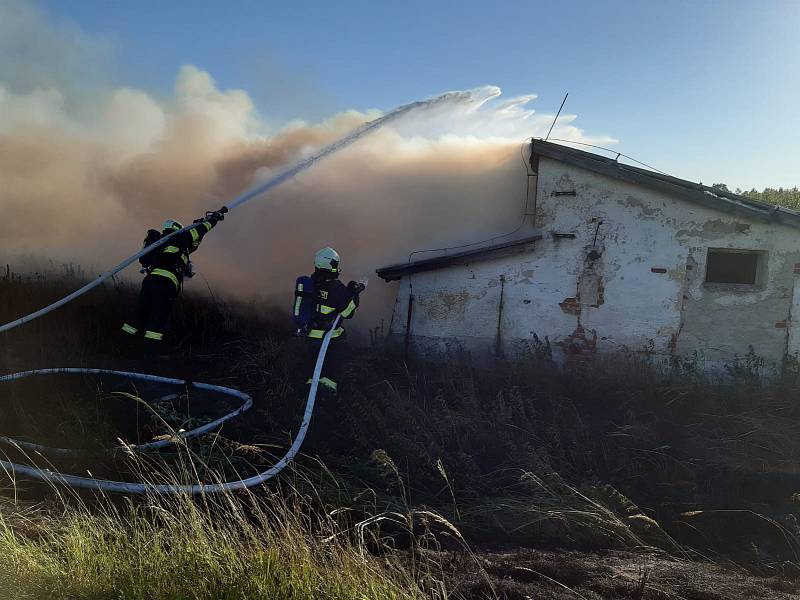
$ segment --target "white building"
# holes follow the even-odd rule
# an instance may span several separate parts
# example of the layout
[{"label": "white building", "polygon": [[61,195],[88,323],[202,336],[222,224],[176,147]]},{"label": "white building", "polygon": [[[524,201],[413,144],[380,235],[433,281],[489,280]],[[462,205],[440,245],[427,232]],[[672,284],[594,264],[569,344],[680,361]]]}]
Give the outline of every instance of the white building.
[{"label": "white building", "polygon": [[737,195],[623,164],[616,160],[536,139],[531,143],[530,222],[512,239],[479,248],[382,268],[377,272],[385,281],[399,281],[390,333],[416,349],[465,350],[506,355],[546,339],[558,360],[619,351],[648,353],[658,358],[686,357],[706,368],[735,363],[747,356],[762,358],[767,369],[781,370],[785,359],[800,351],[800,290],[796,284],[800,269],[800,213],[759,203]]}]

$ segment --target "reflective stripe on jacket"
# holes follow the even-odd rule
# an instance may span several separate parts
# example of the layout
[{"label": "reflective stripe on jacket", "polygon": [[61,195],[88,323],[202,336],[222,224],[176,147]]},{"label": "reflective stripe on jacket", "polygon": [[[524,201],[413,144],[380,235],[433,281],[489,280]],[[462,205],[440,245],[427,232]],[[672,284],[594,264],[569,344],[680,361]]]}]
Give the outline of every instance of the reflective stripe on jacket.
[{"label": "reflective stripe on jacket", "polygon": [[152,261],[152,267],[148,273],[165,277],[171,280],[175,285],[179,293],[182,286],[185,271],[190,262],[189,255],[197,249],[203,238],[214,226],[211,222],[204,220],[195,224],[192,228],[173,237],[163,246],[155,250],[155,255]]},{"label": "reflective stripe on jacket", "polygon": [[[358,306],[359,300],[357,294],[337,279],[328,279],[316,273],[311,277],[314,279],[316,300],[313,319],[308,334],[309,338],[320,339],[331,328],[337,314],[341,315],[342,319],[352,318]],[[344,332],[344,328],[340,326],[335,329],[331,337],[335,338],[341,336]]]},{"label": "reflective stripe on jacket", "polygon": [[[308,333],[308,338],[318,339],[322,339],[327,332],[327,330],[319,329],[310,329]],[[332,332],[331,338],[336,338],[341,336],[344,332],[344,327],[338,327]]]},{"label": "reflective stripe on jacket", "polygon": [[177,276],[172,272],[165,269],[156,268],[150,271],[150,275],[155,275],[165,277],[171,280],[175,285],[177,290],[180,290],[181,282]]}]

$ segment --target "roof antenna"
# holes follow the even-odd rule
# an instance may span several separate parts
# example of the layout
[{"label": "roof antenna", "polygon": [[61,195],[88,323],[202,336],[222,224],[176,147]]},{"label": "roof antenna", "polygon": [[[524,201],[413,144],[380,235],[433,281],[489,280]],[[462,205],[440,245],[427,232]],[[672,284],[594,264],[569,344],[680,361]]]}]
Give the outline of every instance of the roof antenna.
[{"label": "roof antenna", "polygon": [[548,133],[545,139],[545,141],[547,141],[553,129],[566,101],[568,96],[568,92],[567,92],[556,115]]}]

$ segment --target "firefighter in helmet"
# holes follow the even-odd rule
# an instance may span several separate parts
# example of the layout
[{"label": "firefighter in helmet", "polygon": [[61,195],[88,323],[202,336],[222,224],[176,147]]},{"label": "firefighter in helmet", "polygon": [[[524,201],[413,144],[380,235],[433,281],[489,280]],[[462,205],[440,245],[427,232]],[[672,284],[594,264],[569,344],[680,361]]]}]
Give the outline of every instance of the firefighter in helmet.
[{"label": "firefighter in helmet", "polygon": [[158,347],[163,339],[170,316],[173,303],[182,291],[184,277],[192,278],[193,273],[189,255],[197,249],[205,235],[220,221],[224,219],[228,207],[224,207],[218,211],[207,213],[205,217],[194,221],[193,225],[184,231],[182,223],[171,219],[164,222],[160,233],[156,230],[149,230],[144,241],[144,248],[164,237],[175,233],[166,243],[141,257],[142,272],[146,274],[142,284],[137,307],[133,320],[122,325],[122,332],[134,337],[143,339],[150,347]]},{"label": "firefighter in helmet", "polygon": [[[327,246],[316,253],[314,259],[315,271],[310,277],[313,284],[313,307],[309,324],[299,331],[309,340],[309,376],[313,373],[322,340],[328,331],[332,328],[337,315],[344,319],[351,319],[359,305],[359,295],[366,288],[363,283],[351,281],[346,285],[339,280],[341,269],[340,255],[332,248]],[[331,393],[337,393],[339,364],[340,338],[346,333],[340,322],[332,332],[330,342],[323,365],[323,369],[319,383]],[[295,304],[295,312],[299,310],[299,303]]]}]

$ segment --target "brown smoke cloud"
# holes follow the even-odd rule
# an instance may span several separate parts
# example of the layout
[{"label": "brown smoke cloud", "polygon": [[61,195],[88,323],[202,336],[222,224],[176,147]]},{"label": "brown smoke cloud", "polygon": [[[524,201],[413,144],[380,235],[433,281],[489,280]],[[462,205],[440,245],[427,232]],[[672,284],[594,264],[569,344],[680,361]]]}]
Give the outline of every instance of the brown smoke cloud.
[{"label": "brown smoke cloud", "polygon": [[[110,89],[93,81],[91,90],[64,85],[62,57],[98,51],[76,31],[60,32],[59,43],[67,49],[49,66],[46,57],[28,67],[36,77],[19,79],[19,64],[0,63],[0,203],[7,218],[0,220],[0,251],[7,261],[26,254],[106,269],[139,248],[145,230],[173,217],[186,222],[225,202],[379,114],[348,111],[316,124],[296,122],[270,132],[244,90],[219,90],[208,73],[188,65],[179,72],[172,99],[158,101],[145,91],[124,88]],[[468,242],[509,230],[519,222],[524,199],[525,172],[520,153],[522,139],[546,133],[553,116],[535,115],[527,106],[532,96],[499,103],[497,88],[481,88],[470,105],[445,106],[412,114],[323,162],[261,198],[244,205],[213,231],[195,257],[196,266],[217,295],[276,297],[287,304],[296,275],[310,271],[313,251],[328,244],[340,250],[346,279],[373,275],[376,267],[404,260],[413,249]],[[24,3],[0,0],[0,24],[15,10],[17,26],[36,32],[49,26],[45,18]],[[556,127],[556,137],[587,140],[566,116]],[[385,304],[387,288],[373,277],[368,305]],[[78,95],[92,98],[92,111],[69,109],[82,104]],[[0,50],[16,42],[0,27]],[[197,278],[189,286],[205,287]]]}]

